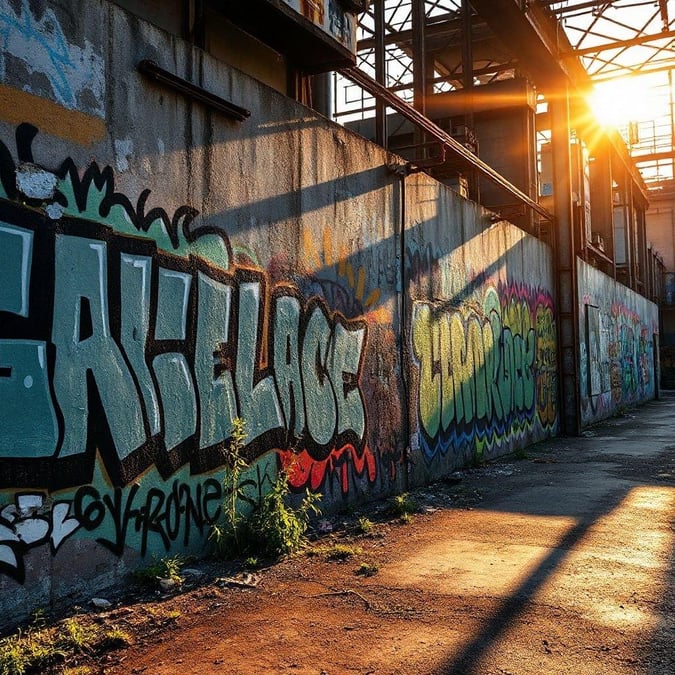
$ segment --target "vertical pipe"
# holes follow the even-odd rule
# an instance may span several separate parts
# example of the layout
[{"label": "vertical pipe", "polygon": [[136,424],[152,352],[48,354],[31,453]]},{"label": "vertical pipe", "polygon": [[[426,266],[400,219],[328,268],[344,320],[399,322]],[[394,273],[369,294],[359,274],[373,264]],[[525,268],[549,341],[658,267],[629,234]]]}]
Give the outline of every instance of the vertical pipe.
[{"label": "vertical pipe", "polygon": [[623,208],[625,229],[624,230],[624,236],[626,251],[627,277],[626,285],[634,291],[636,287],[635,278],[635,262],[634,229],[632,185],[628,171],[623,171],[623,187],[624,201]]},{"label": "vertical pipe", "polygon": [[649,298],[649,286],[647,264],[647,244],[644,206],[640,203],[636,208],[636,223],[637,247],[637,279],[639,292]]},{"label": "vertical pipe", "polygon": [[[425,0],[412,0],[411,14],[412,26],[412,50],[413,72],[413,107],[422,114],[426,116],[426,79],[425,28]],[[418,148],[415,154],[415,159],[425,159],[424,144],[427,136],[420,129],[416,128],[414,134],[414,143]]]},{"label": "vertical pipe", "polygon": [[425,4],[424,0],[412,0],[412,49],[413,71],[413,107],[424,115],[426,108],[426,79],[425,30]]},{"label": "vertical pipe", "polygon": [[462,28],[462,83],[465,95],[464,112],[466,116],[472,116],[472,111],[471,98],[470,94],[473,87],[473,64],[472,41],[472,9],[469,0],[462,0],[461,10]]},{"label": "vertical pipe", "polygon": [[[473,89],[474,85],[473,62],[472,8],[469,0],[462,0],[461,6],[462,38],[462,64],[463,106],[463,119],[467,140],[469,132],[473,133],[474,127],[473,100]],[[468,177],[469,189],[469,197],[475,201],[479,201],[478,176],[476,170],[471,170]]]},{"label": "vertical pipe", "polygon": [[[668,77],[669,105],[671,131],[671,148],[675,147],[675,103],[673,89],[674,82],[673,79],[672,69],[668,71]],[[675,178],[675,156],[671,158],[671,173]]]},{"label": "vertical pipe", "polygon": [[407,216],[406,205],[406,173],[402,170],[398,175],[400,213],[399,222],[399,246],[398,250],[400,287],[398,291],[399,302],[398,307],[399,317],[398,346],[403,399],[403,426],[405,437],[405,445],[403,458],[404,470],[404,489],[408,490],[410,486],[411,452],[410,436],[411,436],[410,412],[412,404],[409,387],[408,374],[410,360],[408,356],[408,301],[407,294],[409,290],[406,275],[406,220]]}]

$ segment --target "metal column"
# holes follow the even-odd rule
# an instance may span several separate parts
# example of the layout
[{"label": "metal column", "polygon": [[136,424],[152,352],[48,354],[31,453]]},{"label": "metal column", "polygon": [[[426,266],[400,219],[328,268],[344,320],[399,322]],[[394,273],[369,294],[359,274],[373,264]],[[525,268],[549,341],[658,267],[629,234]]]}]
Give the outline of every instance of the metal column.
[{"label": "metal column", "polygon": [[[425,27],[426,21],[424,0],[412,0],[411,11],[412,33],[412,57],[413,79],[413,107],[423,115],[426,115],[426,97],[427,65],[425,49]],[[418,147],[415,153],[416,159],[423,160],[426,156],[425,148],[426,134],[416,127],[414,135],[414,143]]]},{"label": "metal column", "polygon": [[[464,98],[464,118],[465,134],[468,140],[469,133],[474,133],[475,123],[473,109],[473,90],[474,86],[472,16],[472,8],[469,0],[462,0],[461,9],[462,33],[462,82]],[[477,172],[472,170],[468,176],[470,198],[479,202],[479,184]]]},{"label": "metal column", "polygon": [[[378,83],[386,88],[386,64],[385,37],[385,0],[375,0],[373,9],[374,15],[375,45],[375,78]],[[382,100],[376,97],[376,123],[375,127],[376,143],[387,149],[388,145],[387,118],[386,117],[386,103]]]},{"label": "metal column", "polygon": [[560,391],[559,414],[562,430],[566,435],[579,435],[581,423],[579,381],[580,366],[579,351],[579,311],[572,194],[570,143],[571,136],[568,85],[561,83],[559,92],[549,104],[552,130],[552,150],[554,187],[554,210],[556,219],[554,251],[557,275],[557,308]]},{"label": "metal column", "polygon": [[425,39],[425,26],[426,22],[425,13],[425,4],[424,0],[412,0],[411,16],[412,24],[412,50],[413,72],[413,104],[414,108],[425,115],[426,103],[426,83],[427,79],[426,74]]}]

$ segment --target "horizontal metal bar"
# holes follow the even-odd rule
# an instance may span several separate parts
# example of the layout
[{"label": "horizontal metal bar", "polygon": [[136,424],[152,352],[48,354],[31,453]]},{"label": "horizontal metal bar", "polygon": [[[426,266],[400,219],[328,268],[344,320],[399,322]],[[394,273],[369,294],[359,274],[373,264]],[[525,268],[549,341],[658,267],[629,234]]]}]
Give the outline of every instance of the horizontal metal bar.
[{"label": "horizontal metal bar", "polygon": [[374,96],[382,100],[389,106],[437,140],[444,146],[455,154],[459,156],[492,182],[501,187],[543,217],[546,221],[553,221],[554,217],[550,212],[512,184],[504,177],[458,142],[442,129],[407,103],[389,91],[383,86],[357,68],[352,67],[340,70],[344,76],[360,86]]},{"label": "horizontal metal bar", "polygon": [[644,35],[629,39],[605,43],[591,47],[573,49],[572,51],[562,55],[568,57],[581,56],[598,53],[603,51],[615,49],[622,49],[664,39],[675,37],[675,30],[669,30],[656,34]]},{"label": "horizontal metal bar", "polygon": [[608,74],[591,75],[592,83],[595,84],[606,82],[621,78],[635,78],[650,75],[656,73],[672,71],[674,67],[671,59],[662,59],[656,62],[666,64],[657,67],[649,68],[638,68],[631,66],[618,66]]},{"label": "horizontal metal bar", "polygon": [[234,104],[162,68],[154,62],[146,59],[139,62],[137,68],[142,74],[175,90],[237,121],[243,121],[251,115],[250,111]]},{"label": "horizontal metal bar", "polygon": [[633,154],[632,157],[636,164],[657,161],[670,161],[675,160],[675,150],[669,150],[671,151],[657,152],[646,154]]}]

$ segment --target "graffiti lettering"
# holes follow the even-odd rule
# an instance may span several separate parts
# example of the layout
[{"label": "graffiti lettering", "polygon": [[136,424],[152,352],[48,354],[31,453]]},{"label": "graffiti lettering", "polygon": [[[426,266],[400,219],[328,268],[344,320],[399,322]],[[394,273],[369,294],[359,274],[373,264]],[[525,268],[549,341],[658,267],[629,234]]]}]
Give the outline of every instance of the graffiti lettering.
[{"label": "graffiti lettering", "polygon": [[[62,218],[58,227],[48,221],[30,222],[10,204],[0,208],[0,237],[4,287],[0,308],[14,316],[0,328],[0,363],[11,376],[0,379],[3,400],[13,402],[0,412],[0,456],[22,460],[15,467],[40,485],[52,455],[58,461],[85,456],[91,460],[97,446],[115,480],[124,485],[155,461],[165,478],[188,460],[197,472],[221,465],[220,450],[229,437],[234,417],[248,420],[249,459],[296,436],[317,459],[323,459],[339,440],[362,447],[365,434],[365,406],[358,386],[366,331],[365,324],[330,313],[318,298],[306,303],[288,286],[279,286],[268,294],[263,274],[243,269],[228,274],[199,259],[185,259],[158,252],[151,242],[134,239],[82,220]],[[92,461],[84,471],[59,471],[56,486],[65,487],[90,481]],[[19,478],[9,471],[0,480],[3,486],[16,485]],[[41,280],[44,273],[54,275],[52,295]],[[35,259],[43,261],[39,269],[30,262]]]},{"label": "graffiti lettering", "polygon": [[[248,426],[247,460],[253,460],[271,449],[282,455],[290,447],[302,449],[298,464],[311,468],[312,484],[339,466],[343,487],[347,457],[357,477],[368,468],[368,479],[374,480],[374,458],[365,444],[365,409],[360,383],[366,340],[366,322],[329,311],[323,299],[304,300],[298,289],[281,281],[270,287],[265,272],[233,267],[233,252],[224,229],[211,225],[194,226],[197,210],[181,205],[172,215],[160,207],[147,208],[151,190],[144,190],[135,202],[116,190],[113,169],[92,163],[82,175],[69,157],[52,173],[35,163],[33,145],[38,129],[25,123],[16,128],[17,164],[6,146],[0,142],[0,197],[31,204],[33,211],[7,201],[0,208],[0,313],[0,392],[7,403],[0,412],[0,457],[10,460],[0,478],[0,486],[60,489],[90,482],[97,456],[102,458],[114,485],[124,485],[153,464],[165,479],[187,462],[194,473],[219,467],[234,417],[244,417]],[[23,192],[16,177],[24,170],[47,180],[50,190],[33,197]],[[308,296],[324,294],[322,285],[306,288]],[[360,273],[359,301],[365,291]]]},{"label": "graffiti lettering", "polygon": [[0,513],[0,570],[23,583],[25,575],[24,555],[32,548],[49,543],[53,554],[57,551],[63,542],[79,528],[79,522],[70,515],[70,503],[66,501],[52,503],[41,493],[22,493],[16,495],[14,502],[3,507]]},{"label": "graffiti lettering", "polygon": [[24,556],[29,550],[48,543],[54,555],[62,543],[78,530],[100,533],[96,541],[118,556],[123,554],[126,546],[133,542],[144,557],[149,549],[169,551],[175,542],[187,548],[195,537],[202,538],[208,533],[208,527],[219,519],[223,495],[221,483],[210,477],[199,483],[190,485],[175,480],[167,492],[154,487],[143,492],[137,483],[126,490],[118,487],[111,493],[101,494],[94,486],[80,486],[72,500],[53,502],[43,493],[25,493],[16,495],[14,503],[6,506],[0,512],[0,570],[23,583],[25,576]]},{"label": "graffiti lettering", "polygon": [[[587,330],[586,341],[580,345],[582,368],[582,414],[586,422],[608,414],[618,406],[634,403],[653,394],[655,385],[653,380],[654,356],[650,329],[636,312],[620,302],[612,302],[596,309],[590,307],[590,295],[585,306],[586,314],[593,311],[598,315],[594,320],[593,330]],[[589,382],[595,385],[589,389]]]},{"label": "graffiti lettering", "polygon": [[83,486],[78,489],[73,500],[74,517],[86,531],[112,531],[112,537],[99,536],[96,540],[115,554],[121,556],[129,538],[135,533],[140,537],[140,553],[143,557],[148,549],[149,538],[153,537],[168,551],[173,543],[182,538],[182,546],[188,546],[196,531],[203,537],[205,527],[216,522],[221,512],[222,488],[219,482],[211,478],[193,487],[175,480],[168,494],[158,488],[151,488],[141,497],[139,485],[133,485],[127,490],[117,487],[114,492],[101,495],[97,489],[91,486]]},{"label": "graffiti lettering", "polygon": [[[531,426],[537,416],[542,426],[549,427],[556,421],[551,379],[555,379],[555,338],[550,298],[518,287],[496,289],[487,287],[480,310],[471,302],[458,310],[448,311],[426,303],[416,303],[413,310],[412,344],[419,369],[419,417],[427,456],[432,457],[439,451],[444,455],[451,446],[459,449],[471,443],[503,444],[514,434]],[[541,377],[537,372],[537,357],[542,368]]]}]

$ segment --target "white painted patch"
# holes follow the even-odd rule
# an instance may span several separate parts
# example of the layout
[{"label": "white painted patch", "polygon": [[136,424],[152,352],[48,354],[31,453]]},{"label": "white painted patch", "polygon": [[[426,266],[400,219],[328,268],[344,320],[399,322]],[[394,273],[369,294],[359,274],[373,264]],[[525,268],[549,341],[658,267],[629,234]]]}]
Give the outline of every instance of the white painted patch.
[{"label": "white painted patch", "polygon": [[53,220],[59,220],[63,215],[64,209],[61,204],[53,203],[46,206],[45,210],[48,217]]},{"label": "white painted patch", "polygon": [[[32,262],[32,252],[33,233],[22,228],[18,228],[13,226],[0,224],[0,234],[8,235],[11,237],[18,237],[21,241],[22,254],[21,257],[21,300],[19,306],[15,305],[9,310],[24,317],[28,317],[29,303],[29,294],[30,278]],[[4,306],[3,309],[8,309]]]},{"label": "white painted patch", "polygon": [[42,507],[44,498],[42,494],[26,494],[17,496],[17,504],[19,512],[23,516],[27,515],[32,511],[38,510]]},{"label": "white painted patch", "polygon": [[18,538],[14,532],[3,524],[0,524],[0,541],[11,542],[17,542]]},{"label": "white painted patch", "polygon": [[0,545],[0,561],[14,568],[17,568],[18,562],[14,553],[10,547],[5,545]]},{"label": "white painted patch", "polygon": [[18,511],[15,504],[8,504],[0,510],[0,517],[7,521],[13,521],[18,515]]},{"label": "white painted patch", "polygon": [[128,139],[114,140],[115,152],[115,157],[116,167],[119,172],[123,172],[129,170],[129,162],[128,158],[133,154],[133,142],[131,139],[127,138]]},{"label": "white painted patch", "polygon": [[26,162],[18,166],[15,171],[16,179],[16,187],[27,198],[40,200],[44,201],[53,199],[57,185],[58,179],[56,175],[33,163]]},{"label": "white painted patch", "polygon": [[52,529],[51,540],[54,550],[57,550],[63,541],[79,528],[80,524],[76,518],[68,517],[68,513],[70,509],[70,504],[61,502],[54,505],[52,512]]},{"label": "white painted patch", "polygon": [[[105,63],[102,56],[94,51],[92,44],[86,40],[84,48],[70,43],[53,10],[46,8],[38,18],[32,13],[29,0],[21,0],[20,6],[15,10],[12,3],[0,2],[0,81],[22,86],[24,90],[41,96],[48,92],[41,91],[39,85],[32,85],[23,73],[24,82],[14,82],[13,74],[8,69],[6,56],[10,55],[21,63],[29,75],[35,74],[44,76],[50,84],[55,101],[70,109],[80,109],[103,118],[105,114]],[[44,3],[38,5],[44,8]]]},{"label": "white painted patch", "polygon": [[49,522],[41,518],[30,518],[16,523],[14,527],[17,534],[22,541],[27,544],[35,544],[42,541],[47,535],[49,531]]},{"label": "white painted patch", "polygon": [[157,142],[158,152],[161,157],[165,154],[165,145],[162,139],[158,139]]}]

